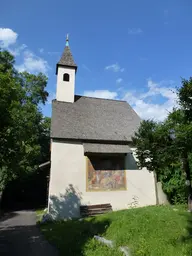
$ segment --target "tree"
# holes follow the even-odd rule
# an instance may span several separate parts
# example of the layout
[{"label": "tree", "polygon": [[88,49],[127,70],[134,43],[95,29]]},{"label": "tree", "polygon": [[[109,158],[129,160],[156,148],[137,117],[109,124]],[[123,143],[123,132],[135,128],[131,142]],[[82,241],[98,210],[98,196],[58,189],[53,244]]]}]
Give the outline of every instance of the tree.
[{"label": "tree", "polygon": [[180,121],[179,126],[177,121],[179,117],[176,117],[177,126],[176,124],[176,126],[179,131],[177,136],[176,137],[176,141],[178,141],[180,145],[179,145],[181,149],[181,156],[183,165],[182,168],[186,178],[186,185],[188,188],[188,206],[190,211],[192,211],[192,194],[191,177],[191,173],[189,159],[190,154],[192,151],[192,76],[188,79],[190,80],[182,79],[182,85],[178,90],[178,95],[179,103],[181,108],[180,113]]},{"label": "tree", "polygon": [[178,90],[178,98],[180,106],[178,109],[174,109],[168,116],[168,117],[164,122],[160,123],[155,122],[150,120],[141,122],[140,128],[133,138],[133,141],[137,147],[137,151],[136,151],[140,167],[147,167],[151,171],[155,171],[158,177],[174,177],[175,173],[178,173],[178,169],[181,165],[183,171],[183,175],[185,178],[188,189],[188,204],[189,210],[192,210],[192,198],[191,177],[191,173],[189,159],[192,149],[192,113],[191,109],[192,99],[192,80],[190,77],[189,81],[183,79],[181,87]]},{"label": "tree", "polygon": [[41,160],[49,160],[49,131],[50,119],[44,117],[39,106],[41,104],[45,104],[49,93],[45,90],[47,83],[47,77],[41,73],[37,75],[26,73],[28,72],[18,73],[14,68],[14,57],[7,51],[0,51],[0,118],[1,122],[0,131],[0,190],[3,190],[8,182],[26,173],[34,172],[37,168]]},{"label": "tree", "polygon": [[189,80],[185,79],[182,79],[182,85],[177,91],[179,103],[181,108],[184,112],[185,116],[185,121],[190,122],[192,121],[192,77],[190,77]]},{"label": "tree", "polygon": [[[180,194],[182,189],[181,178],[178,178],[181,173],[180,168],[181,163],[180,162],[179,154],[175,146],[175,141],[171,139],[171,129],[174,127],[167,122],[157,123],[151,120],[143,120],[138,130],[133,138],[133,142],[137,148],[136,151],[138,162],[140,168],[146,167],[149,171],[153,171],[155,173],[157,180],[162,182],[165,191],[172,202],[177,201],[177,197],[179,201],[181,196]],[[179,191],[174,191],[177,189]]]},{"label": "tree", "polygon": [[[154,171],[157,176],[158,181],[160,176],[164,171],[165,167],[172,166],[175,159],[175,153],[172,147],[173,143],[169,136],[168,130],[169,128],[163,123],[158,123],[152,120],[145,120],[142,121],[138,130],[133,138],[132,137],[133,142],[136,146],[136,151],[138,162],[140,168],[146,167],[150,171]],[[169,155],[168,152],[168,148],[169,150]]]},{"label": "tree", "polygon": [[135,134],[135,135],[132,139],[134,145],[136,145],[136,153],[138,161],[138,166],[141,168],[145,167],[149,170],[158,172],[159,167],[157,163],[158,163],[158,149],[156,144],[157,136],[156,138],[156,133],[158,126],[159,125],[152,120],[145,120],[143,121],[142,121],[138,130]]}]

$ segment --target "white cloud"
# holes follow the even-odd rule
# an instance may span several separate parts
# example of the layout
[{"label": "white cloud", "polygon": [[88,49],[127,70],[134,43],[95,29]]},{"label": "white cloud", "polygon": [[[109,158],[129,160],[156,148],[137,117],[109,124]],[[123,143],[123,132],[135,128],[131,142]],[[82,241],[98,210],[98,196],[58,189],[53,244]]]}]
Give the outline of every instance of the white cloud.
[{"label": "white cloud", "polygon": [[113,64],[112,64],[105,67],[105,70],[110,70],[114,72],[124,72],[125,69],[120,67],[121,66],[117,63]]},{"label": "white cloud", "polygon": [[[0,28],[0,47],[7,49],[10,53],[16,56],[20,55],[22,51],[24,57],[23,62],[22,64],[14,66],[21,72],[23,71],[27,71],[32,73],[35,72],[40,72],[47,73],[50,68],[46,60],[43,59],[35,55],[32,51],[28,50],[26,50],[27,46],[24,44],[17,46],[16,40],[17,41],[18,34],[11,29],[9,28]],[[43,53],[44,49],[42,48],[38,50],[41,51],[39,52]]]},{"label": "white cloud", "polygon": [[99,98],[111,99],[115,99],[118,95],[117,92],[113,92],[108,90],[97,90],[93,91],[86,91],[84,92],[84,96],[94,97]]},{"label": "white cloud", "polygon": [[47,61],[37,56],[33,53],[30,51],[28,50],[24,52],[24,59],[23,64],[19,65],[16,66],[16,69],[21,72],[26,71],[33,73],[34,72],[40,72],[47,73],[50,68]]},{"label": "white cloud", "polygon": [[10,45],[15,43],[17,39],[18,35],[18,34],[11,29],[7,28],[0,28],[0,47],[5,48],[9,47]]},{"label": "white cloud", "polygon": [[175,88],[170,86],[170,83],[172,86],[173,82],[174,81],[161,81],[160,83],[156,83],[150,79],[148,79],[147,82],[147,86],[149,90],[141,95],[141,98],[144,99],[151,96],[160,95],[164,97],[164,98],[171,99],[175,100],[176,98],[176,90]]},{"label": "white cloud", "polygon": [[133,108],[139,116],[143,119],[153,119],[157,121],[163,121],[172,110],[174,106],[177,106],[177,99],[176,90],[173,84],[173,81],[162,81],[158,83],[154,82],[152,79],[148,79],[146,87],[147,89],[145,93],[141,93],[134,91],[127,91],[126,92],[124,88],[120,88],[115,91],[104,90],[86,91],[84,92],[84,96],[111,99],[121,99],[127,101]]},{"label": "white cloud", "polygon": [[[169,82],[163,81],[159,83],[155,83],[150,78],[147,83],[148,92],[139,94],[135,92],[126,92],[122,99],[126,100],[129,104],[131,104],[140,117],[144,119],[152,119],[160,121],[163,121],[171,111],[172,111],[173,107],[177,105],[176,98],[177,100],[176,89],[173,87],[169,85],[168,87]],[[154,100],[155,102],[157,96],[159,96],[163,99],[163,103],[154,103]]]},{"label": "white cloud", "polygon": [[27,45],[23,44],[20,46],[12,49],[8,48],[9,51],[12,55],[16,56],[20,55],[23,50],[27,48]]},{"label": "white cloud", "polygon": [[116,81],[117,85],[118,84],[122,83],[123,79],[122,78],[118,78]]},{"label": "white cloud", "polygon": [[141,28],[128,28],[128,34],[133,35],[138,35],[144,32],[142,30]]}]

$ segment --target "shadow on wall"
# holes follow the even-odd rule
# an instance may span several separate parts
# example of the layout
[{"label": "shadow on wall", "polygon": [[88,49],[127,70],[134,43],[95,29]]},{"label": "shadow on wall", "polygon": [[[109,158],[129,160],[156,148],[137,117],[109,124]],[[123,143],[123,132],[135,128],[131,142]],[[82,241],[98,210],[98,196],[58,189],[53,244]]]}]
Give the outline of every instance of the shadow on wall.
[{"label": "shadow on wall", "polygon": [[139,169],[137,165],[137,163],[132,153],[128,153],[126,159],[126,169],[129,170],[138,170]]},{"label": "shadow on wall", "polygon": [[82,196],[82,193],[75,189],[72,184],[69,184],[67,188],[66,189],[65,194],[60,194],[59,197],[55,196],[56,195],[51,195],[49,199],[49,212],[53,218],[54,219],[71,219],[80,217],[80,208]]}]

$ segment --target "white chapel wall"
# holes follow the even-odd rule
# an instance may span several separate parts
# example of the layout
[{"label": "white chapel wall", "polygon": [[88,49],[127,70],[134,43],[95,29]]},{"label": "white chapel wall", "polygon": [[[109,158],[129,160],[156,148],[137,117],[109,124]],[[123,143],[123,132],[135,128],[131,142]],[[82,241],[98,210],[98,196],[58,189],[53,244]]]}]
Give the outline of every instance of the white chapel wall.
[{"label": "white chapel wall", "polygon": [[51,165],[51,169],[49,191],[49,212],[56,218],[68,218],[79,217],[79,206],[85,204],[95,204],[110,203],[114,210],[126,209],[132,206],[139,206],[155,205],[156,203],[155,185],[153,173],[145,169],[141,170],[137,170],[133,160],[128,153],[126,160],[126,167],[127,189],[126,191],[94,192],[86,192],[86,158],[84,155],[84,149],[82,143],[57,142],[53,140],[52,144]]}]

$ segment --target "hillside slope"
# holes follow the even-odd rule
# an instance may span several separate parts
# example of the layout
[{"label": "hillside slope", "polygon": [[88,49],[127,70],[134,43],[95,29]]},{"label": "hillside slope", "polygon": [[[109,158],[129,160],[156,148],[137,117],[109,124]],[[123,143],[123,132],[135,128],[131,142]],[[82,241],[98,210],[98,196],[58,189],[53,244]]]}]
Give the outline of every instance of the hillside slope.
[{"label": "hillside slope", "polygon": [[[41,229],[46,238],[59,249],[61,255],[68,255],[102,256],[111,255],[118,256],[123,254],[117,250],[119,246],[128,246],[131,250],[133,256],[192,256],[192,228],[192,214],[187,212],[182,206],[152,206],[148,207],[119,211],[91,218],[87,218],[82,221],[78,221],[80,220],[63,222],[63,221],[41,225]],[[115,242],[115,248],[111,249],[95,240],[92,236],[99,235]]]}]

